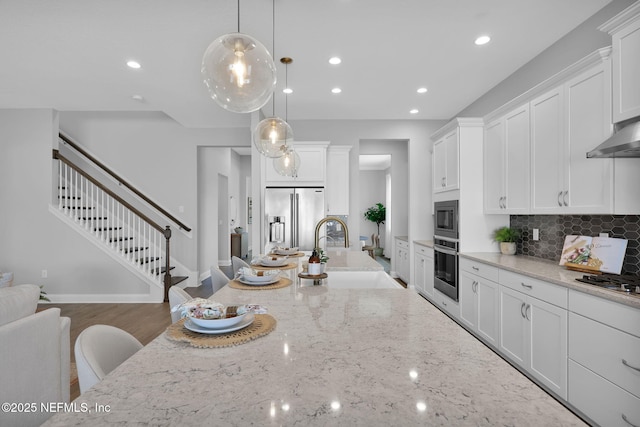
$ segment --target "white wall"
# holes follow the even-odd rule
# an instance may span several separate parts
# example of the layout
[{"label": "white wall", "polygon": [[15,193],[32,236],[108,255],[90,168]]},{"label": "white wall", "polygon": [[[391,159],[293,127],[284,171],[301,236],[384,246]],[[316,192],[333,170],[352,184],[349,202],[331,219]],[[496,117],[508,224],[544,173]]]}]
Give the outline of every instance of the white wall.
[{"label": "white wall", "polygon": [[[52,150],[57,144],[58,121],[57,114],[52,110],[0,110],[0,144],[2,151],[0,158],[0,203],[1,207],[0,236],[0,270],[14,272],[14,284],[29,283],[43,285],[53,302],[84,301],[97,298],[106,301],[143,301],[148,293],[148,285],[135,277],[127,270],[52,214],[48,209],[52,199],[52,179],[57,162],[52,159]],[[41,277],[41,270],[47,270],[47,279]]]}]

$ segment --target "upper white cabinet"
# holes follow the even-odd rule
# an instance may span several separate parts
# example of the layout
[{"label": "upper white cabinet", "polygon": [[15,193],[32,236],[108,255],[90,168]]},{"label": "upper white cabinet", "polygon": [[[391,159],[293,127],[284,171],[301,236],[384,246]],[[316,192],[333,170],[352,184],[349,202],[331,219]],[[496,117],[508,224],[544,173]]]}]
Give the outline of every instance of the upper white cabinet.
[{"label": "upper white cabinet", "polygon": [[327,170],[325,194],[327,215],[349,215],[349,176],[350,170],[349,165],[350,163],[349,154],[351,146],[329,146],[327,152]]},{"label": "upper white cabinet", "polygon": [[459,187],[459,139],[458,128],[446,134],[446,135],[434,142],[433,157],[433,169],[434,173],[433,180],[433,190],[435,193],[458,189]]},{"label": "upper white cabinet", "polygon": [[530,186],[529,153],[530,130],[529,125],[529,104],[525,104],[490,123],[485,127],[484,148],[484,207],[485,213],[507,214],[520,214],[529,212],[529,190]]},{"label": "upper white cabinet", "polygon": [[294,148],[300,157],[301,163],[296,177],[289,177],[278,174],[273,166],[273,159],[269,158],[263,157],[263,168],[265,175],[265,185],[268,186],[325,186],[326,172],[326,155],[328,142],[301,142],[295,141]]},{"label": "upper white cabinet", "polygon": [[613,122],[620,122],[640,115],[640,66],[640,3],[637,2],[602,25],[599,29],[608,33],[612,36],[613,78]]},{"label": "upper white cabinet", "polygon": [[610,104],[610,62],[606,59],[530,102],[531,116],[531,149],[532,195],[531,209],[533,213],[613,213],[613,161],[609,159],[586,159],[586,152],[596,146],[611,134]]}]

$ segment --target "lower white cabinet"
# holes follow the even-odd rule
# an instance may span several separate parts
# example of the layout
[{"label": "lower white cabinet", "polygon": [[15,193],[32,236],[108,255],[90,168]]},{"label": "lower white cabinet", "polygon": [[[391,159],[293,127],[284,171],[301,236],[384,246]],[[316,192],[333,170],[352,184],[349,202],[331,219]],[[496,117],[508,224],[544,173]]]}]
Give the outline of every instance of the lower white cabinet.
[{"label": "lower white cabinet", "polygon": [[446,295],[435,289],[433,299],[434,304],[451,316],[454,319],[458,320],[460,315],[459,303],[453,300]]},{"label": "lower white cabinet", "polygon": [[569,346],[568,401],[592,420],[601,426],[640,426],[640,310],[572,290],[569,294]]},{"label": "lower white cabinet", "polygon": [[459,279],[459,299],[460,321],[483,338],[486,343],[496,347],[498,346],[499,333],[499,285],[492,281],[471,273],[461,269]]},{"label": "lower white cabinet", "polygon": [[419,293],[428,297],[433,298],[434,294],[434,267],[433,250],[432,248],[419,245],[414,245],[414,286]]},{"label": "lower white cabinet", "polygon": [[500,324],[501,328],[499,348],[504,355],[527,371],[561,398],[567,399],[567,310],[510,288],[500,285]]},{"label": "lower white cabinet", "polygon": [[396,239],[396,249],[395,254],[396,258],[395,263],[396,272],[399,278],[408,284],[409,282],[410,269],[409,254],[409,245],[407,241],[400,239]]}]

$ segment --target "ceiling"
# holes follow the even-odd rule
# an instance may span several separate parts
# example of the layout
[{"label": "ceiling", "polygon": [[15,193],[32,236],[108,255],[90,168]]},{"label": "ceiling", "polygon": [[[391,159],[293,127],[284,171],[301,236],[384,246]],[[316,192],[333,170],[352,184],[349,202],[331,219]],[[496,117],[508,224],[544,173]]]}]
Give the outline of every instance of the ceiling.
[{"label": "ceiling", "polygon": [[[240,31],[254,36],[275,53],[279,81],[275,94],[275,114],[289,120],[316,119],[449,119],[608,3],[606,0],[240,0]],[[250,124],[250,115],[226,112],[209,97],[200,74],[201,57],[210,42],[222,34],[239,30],[236,0],[0,0],[0,108],[52,108],[62,111],[161,111],[188,128],[243,127]],[[286,115],[283,92],[285,70],[278,58],[290,55],[295,60],[288,68],[288,84],[294,91],[289,97]],[[483,33],[493,37],[489,45],[475,46],[474,39]],[[141,63],[142,69],[132,70],[125,63],[132,58]],[[338,55],[343,59],[339,66],[329,65],[328,58]],[[262,109],[266,116],[272,115],[272,100]],[[332,87],[342,87],[342,94],[331,94]],[[425,95],[415,92],[420,86],[429,88]],[[420,110],[412,116],[410,109]]]}]

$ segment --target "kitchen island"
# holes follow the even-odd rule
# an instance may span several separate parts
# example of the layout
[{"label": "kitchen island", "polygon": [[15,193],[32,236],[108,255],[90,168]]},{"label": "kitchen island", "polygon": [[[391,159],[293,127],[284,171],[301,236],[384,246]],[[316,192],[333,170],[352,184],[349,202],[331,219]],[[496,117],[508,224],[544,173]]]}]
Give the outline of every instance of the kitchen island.
[{"label": "kitchen island", "polygon": [[214,295],[221,303],[257,303],[265,306],[277,322],[276,328],[267,335],[237,346],[221,348],[198,348],[171,340],[163,333],[74,402],[77,408],[87,407],[92,411],[71,411],[54,415],[45,425],[54,426],[121,424],[182,425],[473,425],[585,425],[581,420],[419,295],[405,289],[333,289],[327,286],[302,286],[296,281],[289,287],[273,290],[245,291],[226,286]]}]

